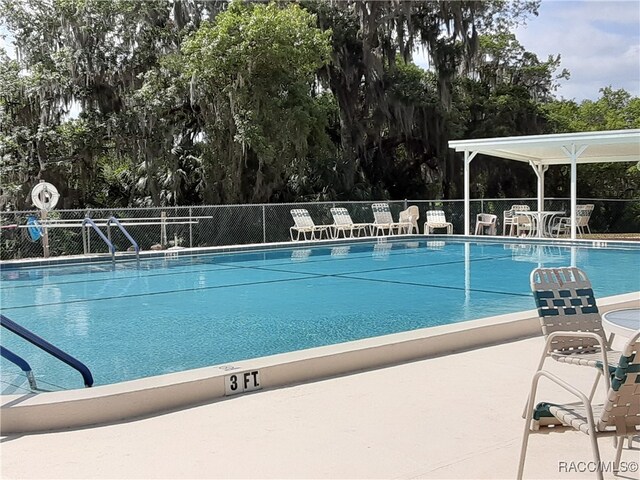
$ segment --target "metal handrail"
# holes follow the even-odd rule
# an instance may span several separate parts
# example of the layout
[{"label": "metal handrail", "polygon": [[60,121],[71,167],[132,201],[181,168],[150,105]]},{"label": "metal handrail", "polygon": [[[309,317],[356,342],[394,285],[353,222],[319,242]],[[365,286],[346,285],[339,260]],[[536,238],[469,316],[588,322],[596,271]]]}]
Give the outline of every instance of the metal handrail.
[{"label": "metal handrail", "polygon": [[131,243],[134,248],[137,257],[139,260],[139,247],[137,243],[131,236],[118,220],[116,217],[112,216],[107,221],[107,225],[108,237],[111,241],[111,231],[110,229],[111,223],[114,223]]},{"label": "metal handrail", "polygon": [[46,352],[70,366],[79,372],[82,376],[86,387],[91,387],[93,384],[93,377],[88,367],[78,360],[40,337],[32,332],[13,321],[0,313],[0,326],[4,327],[24,339]]},{"label": "metal handrail", "polygon": [[[111,255],[115,258],[115,254],[116,248],[112,243],[102,232],[92,219],[86,216],[82,223],[82,227],[84,227],[88,224],[91,226],[107,245],[110,251]],[[82,229],[83,237],[83,241],[84,253],[87,254],[88,252],[88,240],[84,228]]]},{"label": "metal handrail", "polygon": [[0,345],[0,356],[4,358],[18,366],[25,373],[29,383],[30,388],[33,390],[37,389],[35,378],[33,374],[32,369],[29,363],[21,357],[8,349]]}]

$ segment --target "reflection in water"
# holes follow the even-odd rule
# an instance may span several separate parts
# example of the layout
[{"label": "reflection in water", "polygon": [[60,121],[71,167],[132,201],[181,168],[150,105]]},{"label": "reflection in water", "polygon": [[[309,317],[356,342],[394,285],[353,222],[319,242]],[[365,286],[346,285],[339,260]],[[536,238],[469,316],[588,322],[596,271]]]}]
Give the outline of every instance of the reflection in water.
[{"label": "reflection in water", "polygon": [[374,245],[373,250],[372,256],[374,260],[387,260],[389,256],[390,252],[392,248],[392,244],[385,242],[381,242]]},{"label": "reflection in water", "polygon": [[299,262],[306,261],[309,257],[311,254],[311,249],[300,249],[296,250],[293,250],[291,254],[291,260],[294,261]]},{"label": "reflection in water", "polygon": [[90,314],[87,305],[84,303],[68,304],[66,319],[64,326],[65,332],[68,336],[87,336],[89,333],[89,316]]},{"label": "reflection in water", "polygon": [[446,243],[443,241],[427,241],[426,244],[427,249],[434,250],[440,250],[444,249]]},{"label": "reflection in water", "polygon": [[505,244],[504,248],[512,251],[512,259],[516,261],[536,263],[552,262],[564,259],[566,258],[566,251],[563,247],[547,245],[525,244],[517,244]]},{"label": "reflection in water", "polygon": [[61,289],[57,286],[53,285],[42,285],[44,286],[34,287],[34,299],[33,303],[36,307],[39,317],[43,318],[47,318],[64,314]]},{"label": "reflection in water", "polygon": [[336,247],[331,248],[331,256],[337,257],[338,256],[346,256],[348,255],[350,250],[350,246],[340,246]]}]

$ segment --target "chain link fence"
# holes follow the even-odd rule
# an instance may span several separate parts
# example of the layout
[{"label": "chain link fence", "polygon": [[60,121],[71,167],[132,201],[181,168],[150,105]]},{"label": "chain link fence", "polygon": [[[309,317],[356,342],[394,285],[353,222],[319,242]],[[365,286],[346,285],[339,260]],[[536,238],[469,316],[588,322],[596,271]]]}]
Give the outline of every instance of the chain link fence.
[{"label": "chain link fence", "polygon": [[[333,224],[330,207],[345,207],[355,223],[373,222],[372,205],[374,201],[361,202],[326,202],[278,204],[225,205],[181,207],[74,210],[54,210],[48,213],[48,224],[57,226],[47,229],[50,256],[76,255],[86,253],[82,235],[86,235],[86,245],[91,253],[109,253],[108,246],[94,230],[81,226],[87,216],[97,222],[106,236],[106,219],[116,217],[143,250],[176,246],[187,247],[205,247],[289,241],[289,228],[294,224],[289,211],[294,208],[306,208],[316,224]],[[32,241],[25,224],[30,216],[40,219],[40,211],[0,212],[0,259],[5,260],[44,257],[42,240]],[[590,203],[596,205],[589,224],[593,233],[640,233],[640,200],[578,199],[579,204]],[[464,230],[464,200],[405,200],[388,202],[395,220],[410,204],[418,206],[420,213],[418,223],[422,232],[426,210],[443,209],[448,220],[453,223],[454,233],[462,234]],[[503,212],[515,204],[526,204],[533,210],[537,210],[537,199],[483,199],[471,201],[471,219],[470,232],[474,230],[476,213],[487,213],[498,215],[498,233],[502,233]],[[131,244],[120,230],[113,225],[109,228],[111,241],[119,252],[129,249]],[[570,199],[545,199],[545,210],[563,210],[569,212]]]}]

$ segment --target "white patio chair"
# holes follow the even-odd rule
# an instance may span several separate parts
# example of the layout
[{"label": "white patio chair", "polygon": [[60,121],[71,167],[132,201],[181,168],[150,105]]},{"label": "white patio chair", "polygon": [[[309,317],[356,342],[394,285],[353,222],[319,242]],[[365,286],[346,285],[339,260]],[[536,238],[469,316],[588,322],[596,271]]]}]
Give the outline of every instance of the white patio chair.
[{"label": "white patio chair", "polygon": [[447,221],[444,211],[440,210],[428,210],[426,213],[426,221],[424,225],[424,234],[430,234],[431,230],[445,228],[450,236],[453,232],[453,227],[452,223]]},{"label": "white patio chair", "polygon": [[417,206],[412,205],[405,210],[401,211],[399,215],[399,223],[403,224],[403,226],[399,228],[409,234],[414,233],[419,233],[418,222],[419,214],[419,210]]},{"label": "white patio chair", "polygon": [[371,226],[371,233],[377,235],[381,232],[384,234],[386,230],[388,235],[394,234],[394,229],[398,234],[401,228],[408,228],[408,222],[394,222],[388,203],[377,203],[371,205],[374,217],[374,222]]},{"label": "white patio chair", "polygon": [[496,235],[497,226],[497,217],[496,215],[481,213],[476,216],[476,222],[475,235],[484,235],[486,231],[487,235]]},{"label": "white patio chair", "polygon": [[[555,433],[561,433],[571,429],[580,431],[588,435],[590,439],[597,479],[603,479],[603,467],[607,463],[602,463],[598,446],[598,437],[615,437],[617,441],[616,455],[613,468],[614,472],[619,468],[625,437],[629,438],[629,444],[633,436],[640,433],[640,329],[627,342],[618,361],[618,367],[612,375],[610,385],[603,403],[599,405],[592,405],[590,399],[582,392],[557,376],[543,370],[536,372],[531,385],[517,478],[522,480],[529,437],[532,433],[546,433],[551,429]],[[565,404],[541,402],[534,407],[540,378],[545,378],[578,398],[576,403]]]},{"label": "white patio chair", "polygon": [[354,237],[354,233],[359,237],[362,233],[367,234],[367,230],[371,229],[371,223],[354,223],[350,216],[350,215],[346,208],[335,207],[330,209],[332,215],[334,220],[333,229],[334,237],[339,238],[341,231],[345,239],[348,231],[350,237]]},{"label": "white patio chair", "polygon": [[[578,235],[583,236],[587,232],[591,234],[589,223],[590,217],[594,209],[594,204],[576,205],[576,227]],[[571,231],[571,217],[559,217],[552,227],[552,234],[555,236],[559,236],[570,235]]]},{"label": "white patio chair", "polygon": [[297,234],[295,240],[299,241],[301,233],[304,240],[307,240],[307,233],[310,234],[309,240],[313,240],[316,239],[316,232],[318,235],[318,239],[322,239],[322,235],[325,234],[327,239],[329,238],[331,225],[316,225],[306,209],[292,209],[291,212],[294,222],[294,226],[290,227],[290,232],[291,240],[294,241],[294,230]]},{"label": "white patio chair", "polygon": [[531,231],[532,226],[530,217],[522,215],[518,216],[517,211],[530,211],[530,207],[527,205],[523,205],[513,204],[509,210],[503,212],[503,236],[507,236],[506,230],[509,226],[509,236],[515,235],[519,237],[520,233],[519,230],[526,230]]}]

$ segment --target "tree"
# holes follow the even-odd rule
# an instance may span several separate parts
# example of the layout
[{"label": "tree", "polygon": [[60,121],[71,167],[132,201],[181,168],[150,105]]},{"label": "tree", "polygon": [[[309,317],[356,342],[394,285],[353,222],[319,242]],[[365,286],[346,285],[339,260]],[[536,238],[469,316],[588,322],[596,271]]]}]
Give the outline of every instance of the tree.
[{"label": "tree", "polygon": [[259,5],[234,2],[210,24],[204,24],[183,46],[186,74],[192,77],[191,102],[198,107],[200,125],[208,140],[216,189],[222,202],[265,202],[285,186],[290,176],[298,172],[307,155],[310,132],[319,133],[314,127],[314,99],[311,95],[315,72],[328,62],[330,32],[316,29],[314,16],[294,4],[281,8],[275,4]]},{"label": "tree", "polygon": [[[623,89],[615,90],[611,86],[600,89],[601,97],[595,101],[585,100],[579,104],[572,100],[558,100],[543,106],[549,122],[549,131],[556,133],[588,131],[598,131],[640,128],[640,98],[632,96]],[[580,196],[588,198],[640,198],[640,171],[637,164],[625,163],[602,163],[578,165],[578,189]],[[555,184],[550,187],[560,188],[568,183],[569,173],[568,167],[563,167]]]},{"label": "tree", "polygon": [[[456,79],[467,73],[477,52],[479,30],[502,31],[536,10],[538,2],[505,2],[501,1],[479,2],[439,1],[409,2],[381,1],[346,1],[333,3],[308,0],[303,5],[317,14],[320,28],[331,28],[333,32],[332,60],[328,67],[319,72],[324,83],[333,93],[339,106],[341,151],[338,168],[342,182],[340,190],[349,195],[361,188],[367,189],[375,183],[374,190],[363,193],[388,196],[394,185],[379,184],[374,174],[380,171],[380,146],[385,143],[386,128],[392,117],[408,130],[402,133],[410,138],[415,135],[417,122],[425,120],[421,109],[399,108],[403,99],[389,95],[389,80],[394,78],[398,57],[408,64],[416,47],[425,48],[431,60],[430,72],[433,76],[425,95],[431,96],[433,87],[440,105],[428,114],[428,129],[423,129],[419,148],[414,136],[412,151],[422,151],[421,168],[431,169],[430,174],[424,175],[441,185],[436,190],[449,198],[455,191],[454,181],[459,170],[447,145],[449,138],[447,125],[448,113],[455,108],[451,101]],[[393,162],[395,158],[387,156],[384,161]],[[399,112],[406,116],[398,119]]]},{"label": "tree", "polygon": [[[454,102],[464,118],[464,128],[460,138],[484,138],[543,133],[546,126],[546,117],[540,106],[551,100],[560,80],[569,79],[569,74],[565,69],[557,73],[560,63],[560,56],[551,56],[545,61],[540,61],[535,54],[526,51],[511,32],[498,32],[480,35],[478,55],[474,59],[469,75],[459,81],[454,92]],[[475,183],[471,187],[471,196],[486,197],[521,197],[535,189],[535,179],[528,165],[494,158],[487,159],[480,156],[473,163]],[[463,188],[459,183],[457,189]]]},{"label": "tree", "polygon": [[[48,130],[48,140],[65,143],[64,133],[76,132],[66,139],[75,142],[62,152],[44,145],[42,133],[30,143],[37,154],[39,168],[32,167],[34,155],[25,150],[4,151],[14,164],[31,165],[28,175],[21,180],[23,190],[43,175],[52,180],[77,173],[77,182],[65,181],[63,196],[68,206],[90,206],[100,202],[112,203],[129,202],[134,195],[138,205],[196,202],[191,192],[200,183],[196,180],[193,187],[180,180],[199,170],[192,151],[192,119],[185,118],[183,105],[188,104],[188,92],[169,101],[148,103],[140,102],[150,88],[161,84],[160,79],[153,84],[153,73],[160,77],[168,72],[160,67],[160,60],[177,51],[184,36],[197,28],[203,18],[213,18],[226,2],[216,1],[176,0],[164,2],[77,0],[0,0],[0,17],[9,29],[18,52],[18,68],[26,72],[32,86],[18,91],[18,101],[30,105],[31,118],[13,113],[13,134],[21,130]],[[128,183],[126,197],[116,199],[103,194],[122,179]],[[131,170],[127,175],[119,175],[124,166]],[[12,202],[24,206],[23,201],[17,196]],[[70,111],[76,111],[77,119],[69,118]],[[55,130],[67,122],[72,122],[61,131]],[[147,81],[147,92],[139,92]],[[78,135],[80,131],[86,132],[85,139]]]}]

